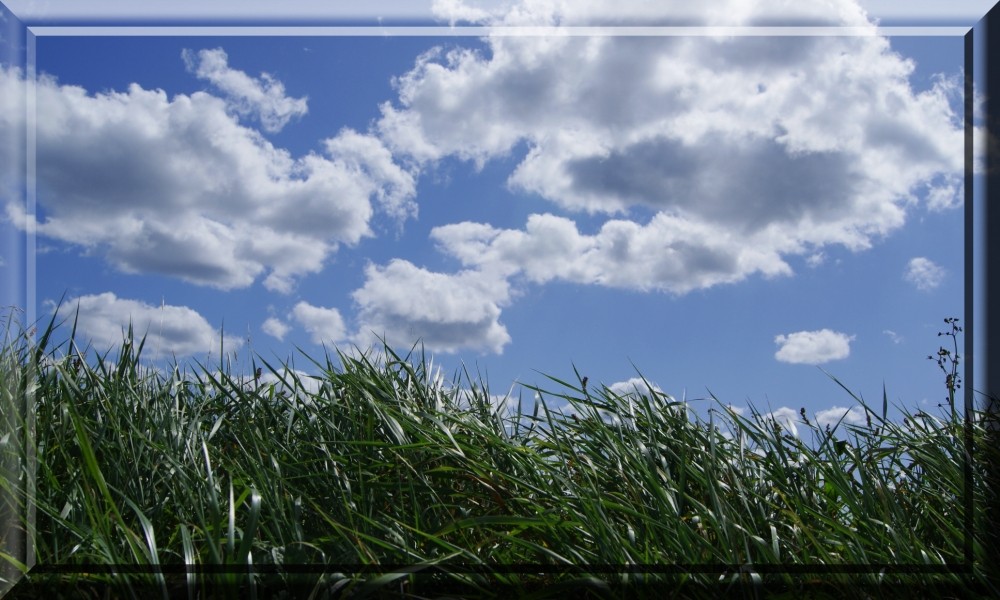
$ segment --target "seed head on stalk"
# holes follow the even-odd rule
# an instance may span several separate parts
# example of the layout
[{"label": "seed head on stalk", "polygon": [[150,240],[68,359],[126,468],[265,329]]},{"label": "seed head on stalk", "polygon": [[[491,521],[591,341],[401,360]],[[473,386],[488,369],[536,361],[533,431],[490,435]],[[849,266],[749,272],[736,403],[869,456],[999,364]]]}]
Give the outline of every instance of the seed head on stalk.
[{"label": "seed head on stalk", "polygon": [[[943,335],[952,337],[953,351],[940,347],[936,356],[928,356],[928,360],[934,360],[946,375],[945,383],[948,390],[948,396],[946,400],[951,411],[952,421],[955,417],[955,391],[961,388],[961,378],[958,372],[960,357],[958,350],[957,334],[963,331],[962,327],[957,325],[958,318],[950,317],[943,320],[952,327],[950,331],[938,332],[939,337]],[[950,370],[945,366],[945,362],[950,362]]]}]

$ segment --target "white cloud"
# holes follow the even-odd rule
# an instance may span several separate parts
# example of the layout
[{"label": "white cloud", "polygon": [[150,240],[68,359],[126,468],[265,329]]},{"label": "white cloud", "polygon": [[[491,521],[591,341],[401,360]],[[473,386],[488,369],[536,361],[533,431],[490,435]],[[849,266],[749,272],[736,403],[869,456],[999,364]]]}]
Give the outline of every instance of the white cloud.
[{"label": "white cloud", "polygon": [[[203,316],[191,308],[171,305],[153,306],[137,300],[118,298],[114,293],[106,292],[101,294],[81,296],[66,303],[74,313],[79,308],[77,330],[80,341],[90,339],[97,351],[102,352],[120,345],[131,321],[135,341],[147,336],[142,355],[154,359],[175,356],[179,357],[218,351],[219,347],[219,332],[210,325]],[[224,351],[236,350],[244,343],[240,337],[226,336],[222,339]]]},{"label": "white cloud", "polygon": [[287,324],[278,319],[273,317],[270,317],[265,320],[261,326],[261,330],[280,341],[283,340],[290,328]]},{"label": "white cloud", "polygon": [[[919,95],[908,85],[913,65],[892,52],[887,39],[875,37],[490,37],[483,51],[435,49],[395,81],[399,100],[383,105],[372,136],[345,130],[323,144],[324,153],[295,158],[234,118],[255,117],[269,130],[305,113],[305,99],[288,98],[280,81],[233,70],[221,49],[185,54],[191,70],[225,93],[223,99],[204,93],[174,96],[133,86],[128,92],[93,95],[43,78],[40,84],[40,234],[81,245],[128,272],[158,272],[225,289],[249,286],[260,276],[269,289],[289,293],[299,277],[318,272],[340,244],[353,244],[371,233],[368,225],[375,209],[399,219],[416,216],[415,175],[396,163],[428,168],[449,156],[482,164],[528,148],[507,179],[512,191],[538,196],[555,213],[585,212],[608,217],[597,231],[583,231],[567,216],[532,214],[522,231],[466,222],[436,228],[431,235],[442,251],[460,260],[465,271],[436,274],[400,260],[367,270],[365,286],[354,293],[360,316],[352,340],[370,340],[370,331],[448,351],[471,347],[499,353],[510,340],[499,313],[509,300],[512,277],[539,284],[553,280],[679,294],[751,278],[792,275],[786,256],[803,254],[814,267],[829,244],[860,251],[901,226],[917,192],[929,189],[928,208],[952,209],[961,189],[963,131],[953,107],[957,83],[946,78]],[[797,3],[778,2],[646,3],[552,0],[483,3],[437,0],[434,11],[443,18],[506,25],[608,22],[751,24],[791,18],[800,22],[867,25],[865,15],[855,2]],[[447,301],[439,287],[454,292],[470,314],[440,315],[433,305]],[[93,148],[121,148],[111,158]],[[24,220],[12,203],[7,213]]]},{"label": "white cloud", "polygon": [[927,258],[922,257],[918,257],[910,260],[907,265],[903,278],[914,285],[921,291],[928,291],[938,287],[943,281],[947,271]]},{"label": "white cloud", "polygon": [[789,433],[793,436],[798,437],[797,423],[800,419],[799,412],[788,407],[782,407],[763,416],[767,420],[779,425],[783,431]]},{"label": "white cloud", "polygon": [[[383,104],[376,129],[390,149],[426,166],[450,156],[482,165],[526,146],[528,152],[507,179],[511,190],[538,196],[562,210],[613,215],[597,235],[580,235],[566,218],[535,215],[524,232],[503,231],[468,223],[439,229],[438,242],[467,265],[492,264],[540,282],[558,278],[585,283],[682,293],[755,275],[791,274],[782,256],[804,254],[815,267],[826,245],[840,245],[857,252],[902,226],[917,193],[930,190],[928,206],[936,211],[954,206],[961,189],[964,141],[955,78],[940,77],[930,89],[917,94],[908,83],[915,64],[893,52],[888,39],[875,36],[548,37],[498,35],[486,38],[487,50],[435,49],[419,57],[412,70],[397,79],[398,102]],[[744,2],[622,4],[596,1],[533,1],[497,3],[437,2],[434,9],[441,18],[507,25],[644,21],[756,24],[773,20],[870,26],[858,4],[845,0],[822,3]],[[536,250],[565,261],[557,264],[533,257]],[[532,234],[532,227],[556,235],[551,241]],[[656,215],[642,223],[632,221],[636,212]],[[492,255],[474,256],[473,247]]]},{"label": "white cloud", "polygon": [[345,339],[346,335],[345,324],[338,309],[317,307],[304,302],[299,302],[294,307],[292,313],[293,318],[309,332],[313,342],[317,344],[332,343]]},{"label": "white cloud", "polygon": [[439,18],[448,20],[453,25],[460,21],[476,23],[484,22],[490,19],[492,15],[491,11],[480,7],[474,6],[471,3],[460,0],[433,0],[431,11],[433,15]]},{"label": "white cloud", "polygon": [[864,411],[861,407],[857,406],[849,408],[835,406],[828,409],[816,412],[816,421],[819,426],[824,427],[828,425],[832,427],[836,425],[843,418],[842,424],[861,425],[866,423],[866,415]]},{"label": "white cloud", "polygon": [[506,280],[475,271],[463,271],[456,274],[435,273],[416,266],[407,261],[396,259],[384,267],[370,265],[365,269],[366,279],[364,286],[352,293],[359,310],[359,325],[354,340],[359,346],[378,345],[377,338],[384,337],[391,347],[408,347],[420,339],[428,350],[447,352],[471,349],[500,353],[511,340],[506,328],[499,322],[501,307],[509,301],[510,291]]},{"label": "white cloud", "polygon": [[[601,408],[595,409],[598,415],[605,423],[634,427],[636,411],[639,399],[636,394],[649,397],[656,394],[660,399],[672,403],[676,400],[670,395],[665,393],[655,384],[647,385],[640,376],[623,381],[619,381],[607,386],[608,391],[626,401],[624,405],[620,407],[621,412],[617,413]],[[558,411],[567,416],[575,415],[579,417],[583,416],[572,403],[567,402],[558,407]],[[683,401],[672,405],[669,409],[674,415],[683,416],[687,414],[688,408],[688,403]]]},{"label": "white cloud", "polygon": [[375,200],[387,214],[400,220],[417,215],[417,206],[413,199],[417,193],[414,177],[394,163],[390,151],[375,137],[358,133],[349,129],[342,129],[336,137],[325,140],[325,146],[330,156],[335,156],[340,164],[359,179],[379,182],[379,187],[374,189]]},{"label": "white cloud", "polygon": [[847,358],[850,353],[850,343],[856,337],[826,329],[815,331],[802,331],[789,334],[775,336],[775,343],[780,346],[774,357],[781,362],[799,364],[820,364],[831,361]]},{"label": "white cloud", "polygon": [[6,68],[0,64],[0,198],[19,197],[24,187],[23,178],[26,170],[23,139],[24,125],[22,116],[25,112],[25,91],[21,82],[20,71],[16,68]]},{"label": "white cloud", "polygon": [[[634,377],[627,380],[614,383],[608,386],[608,390],[618,396],[629,401],[627,407],[629,418],[625,419],[631,424],[636,404],[639,399],[636,395],[650,397],[655,396],[664,401],[674,403],[675,399],[671,395],[667,394],[658,386],[654,383],[648,383],[640,377]],[[688,406],[686,402],[682,402],[673,405],[670,410],[675,414],[682,415],[686,413]],[[599,410],[606,421],[609,417],[605,411]],[[617,423],[617,418],[612,421]]]},{"label": "white cloud", "polygon": [[731,404],[729,404],[725,407],[737,415],[742,416],[747,413],[747,409],[743,407],[736,406]]},{"label": "white cloud", "polygon": [[[276,375],[263,366],[259,366],[262,372],[260,378],[256,378],[252,373],[242,374],[224,373],[241,389],[247,392],[260,391],[264,392],[250,398],[251,403],[256,404],[269,396],[268,388],[273,387],[275,394],[289,400],[293,398],[297,399],[301,404],[310,405],[314,404],[313,397],[319,392],[322,385],[322,381],[305,372],[285,367],[278,367]],[[223,377],[223,372],[216,370],[213,374],[217,379]],[[281,398],[277,397],[273,400],[277,403],[284,402]],[[310,420],[314,420],[314,416],[310,416]]]},{"label": "white cloud", "polygon": [[933,212],[940,212],[961,207],[964,203],[964,199],[962,195],[964,191],[964,187],[958,176],[955,176],[942,183],[933,186],[928,189],[927,196],[927,201],[928,209]]},{"label": "white cloud", "polygon": [[510,276],[522,274],[533,282],[542,283],[555,279],[578,283],[644,290],[660,290],[679,294],[719,284],[736,282],[755,272],[770,277],[791,274],[791,269],[777,254],[763,243],[768,234],[758,236],[759,244],[748,244],[725,230],[659,212],[646,226],[625,220],[608,220],[594,236],[581,235],[573,220],[548,214],[530,216],[524,230],[500,230],[487,225],[467,222],[437,227],[430,234],[441,250],[457,258],[465,265]]},{"label": "white cloud", "polygon": [[758,22],[788,24],[838,24],[867,25],[864,9],[852,2],[800,2],[759,2],[749,3],[742,0],[731,0],[693,3],[680,0],[652,2],[623,2],[613,3],[601,0],[523,0],[519,2],[492,0],[433,0],[431,11],[435,16],[455,22],[462,21],[502,25],[582,25],[634,23],[667,25],[671,24],[694,25],[750,25]]},{"label": "white cloud", "polygon": [[258,119],[265,130],[273,133],[281,130],[291,118],[304,116],[308,111],[306,98],[291,98],[285,95],[284,85],[266,73],[262,73],[259,79],[249,77],[246,73],[229,67],[227,54],[222,48],[201,50],[196,53],[186,48],[182,53],[182,57],[189,71],[198,77],[209,81],[226,95],[227,108],[242,116],[250,116]]},{"label": "white cloud", "polygon": [[886,329],[882,332],[887,335],[891,340],[895,344],[899,344],[903,341],[903,337],[895,332],[891,330]]},{"label": "white cloud", "polygon": [[[436,381],[437,389],[441,390],[443,394],[453,394],[458,407],[464,410],[469,410],[472,406],[472,401],[477,395],[481,397],[483,393],[482,389],[476,384],[472,389],[465,387],[457,389],[447,387],[443,385],[443,380]],[[509,418],[516,415],[518,399],[509,393],[507,394],[489,394],[489,404],[492,410],[504,418]],[[439,410],[443,409],[443,404],[438,406]]]},{"label": "white cloud", "polygon": [[615,394],[623,397],[637,394],[645,396],[662,396],[667,395],[655,384],[649,384],[640,377],[634,377],[624,381],[616,382],[607,387],[608,389]]},{"label": "white cloud", "polygon": [[[166,274],[192,283],[226,289],[248,287],[261,275],[266,288],[288,294],[299,277],[323,270],[324,260],[342,244],[354,244],[371,233],[372,200],[396,218],[412,214],[413,177],[392,163],[380,142],[347,129],[326,142],[327,157],[312,153],[296,159],[229,115],[224,100],[201,92],[169,98],[165,92],[132,85],[127,91],[89,94],[82,88],[60,84],[43,75],[37,85],[38,234],[78,245],[90,253],[101,255],[123,272]],[[0,67],[0,99],[23,92],[23,81],[17,70]],[[6,197],[7,216],[22,228],[31,216],[23,214],[23,203]],[[20,125],[11,114],[0,119],[0,137],[12,136]]]},{"label": "white cloud", "polygon": [[[234,0],[219,0],[209,3],[191,3],[166,0],[150,0],[140,3],[123,3],[117,0],[91,0],[83,4],[62,0],[43,2],[28,0],[8,0],[4,5],[18,17],[29,21],[36,19],[54,20],[67,19],[77,21],[146,20],[154,19],[158,22],[180,20],[235,20],[253,22],[278,20],[371,22],[396,21],[419,22],[434,16],[448,16],[448,10],[467,11],[473,16],[480,14],[505,14],[512,3],[508,0],[435,0],[431,2],[414,2],[410,0],[374,0],[367,2],[350,2],[300,1],[283,3],[242,2]],[[945,4],[934,0],[915,0],[903,3],[893,0],[863,0],[859,3],[871,14],[893,22],[900,20],[922,24],[944,21],[951,23],[957,20],[972,25],[993,6],[992,0],[954,0]],[[786,12],[776,12],[775,18],[799,15],[810,6],[826,7],[827,3],[786,3]],[[703,13],[702,3],[691,2],[672,5],[680,16],[689,18]],[[622,2],[621,6],[626,15],[643,13],[642,9],[657,2]],[[732,6],[745,12],[748,2],[735,2]],[[582,0],[580,12],[594,4]],[[535,4],[560,6],[557,2],[548,1]],[[571,8],[577,3],[564,0]]]},{"label": "white cloud", "polygon": [[[277,391],[289,394],[297,392],[298,398],[312,402],[311,396],[315,396],[319,391],[322,382],[309,374],[305,372],[284,367],[278,370],[280,377],[268,371],[263,372],[259,381],[259,385],[275,385]],[[288,383],[287,387],[282,380]]]}]

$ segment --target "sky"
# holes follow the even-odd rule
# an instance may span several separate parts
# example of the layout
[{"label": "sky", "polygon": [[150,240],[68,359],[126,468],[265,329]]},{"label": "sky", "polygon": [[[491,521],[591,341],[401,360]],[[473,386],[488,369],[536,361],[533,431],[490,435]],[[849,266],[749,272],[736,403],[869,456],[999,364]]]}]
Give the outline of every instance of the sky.
[{"label": "sky", "polygon": [[[1,270],[13,271],[12,243],[33,223],[36,236],[37,316],[47,321],[61,297],[64,317],[79,309],[78,337],[102,352],[120,342],[129,322],[147,338],[144,356],[154,367],[177,361],[217,362],[220,336],[235,369],[249,372],[255,355],[313,373],[298,349],[320,360],[325,351],[367,349],[384,339],[399,353],[420,342],[448,379],[462,367],[485,378],[494,394],[519,393],[521,383],[561,391],[544,374],[575,382],[574,368],[595,386],[629,391],[640,374],[663,393],[693,401],[713,395],[722,403],[794,419],[801,407],[820,422],[864,422],[855,402],[824,370],[879,408],[884,388],[891,404],[933,412],[945,398],[944,375],[928,357],[943,343],[944,318],[963,315],[963,38],[858,36],[379,36],[40,36],[36,39],[35,214],[9,178],[0,182]],[[441,0],[432,7],[438,22],[480,25],[582,24],[619,6],[600,1],[471,3]],[[716,3],[690,19],[732,25],[767,23],[790,10],[783,2]],[[0,63],[0,139],[18,141],[25,74],[10,62]],[[815,9],[795,5],[801,22],[869,27],[869,16],[852,0],[832,0]],[[657,22],[660,4],[645,3],[630,19]],[[24,146],[5,142],[1,162],[16,165]],[[691,403],[702,414],[711,402]]]}]

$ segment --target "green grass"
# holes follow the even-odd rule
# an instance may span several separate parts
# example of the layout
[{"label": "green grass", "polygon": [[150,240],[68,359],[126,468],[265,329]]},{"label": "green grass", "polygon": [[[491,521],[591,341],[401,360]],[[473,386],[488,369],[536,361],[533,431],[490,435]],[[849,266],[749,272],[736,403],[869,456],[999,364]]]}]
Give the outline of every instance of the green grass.
[{"label": "green grass", "polygon": [[[143,342],[127,333],[117,356],[81,353],[73,339],[55,346],[55,318],[34,342],[9,321],[0,360],[3,414],[20,416],[3,439],[4,460],[20,475],[2,482],[21,504],[4,507],[8,514],[23,515],[29,447],[36,453],[34,544],[38,565],[80,565],[80,573],[28,574],[36,584],[18,597],[70,589],[65,598],[108,591],[124,597],[270,597],[280,587],[291,597],[432,597],[446,589],[462,597],[566,596],[568,587],[600,597],[671,591],[682,597],[781,591],[785,597],[896,597],[913,589],[990,591],[983,542],[972,538],[972,573],[847,572],[851,565],[943,565],[965,563],[965,419],[952,409],[957,388],[957,325],[950,321],[956,354],[939,355],[951,404],[939,416],[907,412],[902,423],[886,420],[886,403],[866,410],[867,426],[818,427],[805,416],[796,438],[755,411],[745,418],[718,404],[705,422],[664,394],[624,396],[553,377],[530,415],[516,397],[509,412],[493,401],[486,383],[463,372],[446,386],[434,378],[423,356],[340,354],[312,362],[317,382],[302,381],[286,364],[259,363],[282,381],[278,386],[239,380],[225,364],[153,371],[140,363]],[[202,573],[102,574],[95,565],[198,565]],[[975,530],[983,530],[984,469],[972,469]],[[983,447],[986,431],[980,412],[968,419],[976,447]],[[623,565],[677,565],[675,572],[622,572]],[[284,565],[326,565],[325,573],[296,573]],[[15,444],[34,426],[34,444]],[[697,565],[744,566],[734,573]],[[577,417],[553,409],[570,404]],[[22,565],[2,554],[9,570]]]}]

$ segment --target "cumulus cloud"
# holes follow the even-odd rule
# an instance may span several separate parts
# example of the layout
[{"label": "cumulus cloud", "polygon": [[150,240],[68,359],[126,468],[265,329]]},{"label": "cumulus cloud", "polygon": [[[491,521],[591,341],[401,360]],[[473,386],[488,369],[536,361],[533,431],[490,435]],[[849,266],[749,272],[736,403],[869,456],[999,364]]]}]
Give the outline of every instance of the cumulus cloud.
[{"label": "cumulus cloud", "polygon": [[775,336],[775,343],[780,346],[774,357],[781,362],[797,364],[820,364],[835,360],[847,358],[850,352],[850,343],[856,337],[826,329],[815,331],[802,331],[789,334]]},{"label": "cumulus cloud", "polygon": [[364,285],[353,293],[353,298],[358,307],[359,325],[354,340],[360,346],[377,345],[380,337],[394,347],[408,346],[419,340],[431,351],[453,352],[468,349],[500,353],[511,340],[506,328],[499,322],[501,309],[510,299],[509,284],[505,279],[470,270],[453,274],[437,273],[418,267],[407,261],[397,259],[384,266],[370,265],[365,270],[366,280]]},{"label": "cumulus cloud", "polygon": [[817,252],[806,257],[806,261],[809,267],[815,268],[823,264],[826,259],[825,254],[821,252]]},{"label": "cumulus cloud", "polygon": [[388,215],[401,220],[417,216],[417,206],[413,199],[416,194],[416,185],[413,176],[394,163],[391,152],[374,136],[359,133],[350,129],[344,129],[335,137],[327,139],[324,143],[329,155],[337,157],[339,164],[358,179],[380,182],[373,190],[376,202]]},{"label": "cumulus cloud", "polygon": [[556,279],[577,283],[643,290],[658,290],[681,294],[700,288],[738,281],[755,272],[771,277],[791,274],[791,269],[777,253],[763,245],[746,244],[729,232],[715,231],[701,223],[659,212],[645,226],[626,220],[608,220],[595,235],[582,235],[573,220],[548,214],[530,216],[524,230],[500,230],[484,224],[466,222],[437,227],[430,234],[442,251],[456,258],[464,265],[511,276],[522,273],[531,282],[542,283]]},{"label": "cumulus cloud", "polygon": [[[43,75],[36,86],[37,114],[38,234],[61,240],[102,256],[124,273],[156,273],[226,290],[250,286],[261,275],[266,288],[288,294],[298,277],[322,271],[325,259],[342,244],[352,245],[371,233],[369,224],[375,205],[398,217],[412,214],[413,176],[393,164],[379,141],[346,129],[326,142],[327,156],[311,154],[296,158],[264,139],[256,130],[242,126],[227,110],[226,101],[203,92],[169,98],[163,90],[146,90],[133,83],[126,92],[89,93],[82,88],[60,84]],[[0,66],[0,99],[21,89],[24,81],[17,70]],[[22,227],[37,216],[24,214],[23,204],[7,197],[6,216]],[[0,120],[0,137],[12,135],[20,125],[11,114]]]},{"label": "cumulus cloud", "polygon": [[284,85],[266,73],[262,73],[260,78],[252,78],[242,71],[230,68],[228,64],[228,56],[222,48],[201,50],[196,53],[186,48],[181,54],[189,72],[211,83],[225,94],[227,106],[235,113],[257,119],[265,130],[273,133],[279,131],[294,117],[301,117],[307,113],[307,98],[291,98],[285,95]]},{"label": "cumulus cloud", "polygon": [[23,180],[26,170],[23,138],[24,134],[25,95],[19,69],[0,66],[0,198],[17,197],[23,189]]},{"label": "cumulus cloud", "polygon": [[864,25],[868,24],[867,13],[855,2],[816,3],[762,2],[749,3],[742,0],[720,0],[694,3],[681,1],[611,3],[604,0],[522,0],[517,2],[492,0],[433,0],[431,11],[436,17],[454,22],[460,21],[496,25],[592,25],[596,24],[705,25],[732,26],[770,24],[797,25]]},{"label": "cumulus cloud", "polygon": [[638,394],[645,396],[665,396],[664,392],[655,384],[650,384],[639,377],[634,377],[624,381],[616,382],[607,387],[610,391],[619,396],[626,396]]},{"label": "cumulus cloud", "polygon": [[[669,402],[674,402],[674,398],[670,395],[663,392],[655,383],[649,385],[639,376],[623,381],[616,382],[606,387],[609,392],[626,401],[624,407],[624,414],[619,414],[597,407],[596,412],[602,420],[613,425],[621,425],[634,427],[635,419],[635,412],[639,399],[636,395],[649,397],[654,395]],[[565,403],[558,407],[558,412],[568,416],[576,415],[578,417],[583,416],[572,403]],[[686,402],[675,403],[670,409],[675,415],[684,415],[689,408]]]},{"label": "cumulus cloud", "polygon": [[828,425],[831,427],[836,426],[838,422],[854,425],[861,425],[866,423],[866,415],[864,411],[861,407],[857,406],[849,408],[835,406],[828,409],[816,412],[816,422],[819,426],[824,427]]},{"label": "cumulus cloud", "polygon": [[261,326],[261,330],[280,341],[283,340],[290,328],[287,324],[278,319],[273,317],[270,317],[265,320]]},{"label": "cumulus cloud", "polygon": [[743,407],[736,406],[731,404],[726,404],[726,408],[737,415],[742,416],[747,413],[747,409]]},{"label": "cumulus cloud", "polygon": [[951,177],[946,181],[932,186],[928,189],[927,196],[927,201],[928,209],[933,212],[939,212],[960,207],[964,204],[964,199],[962,195],[964,190],[962,185],[958,177]]},{"label": "cumulus cloud", "polygon": [[447,20],[453,25],[460,21],[478,23],[484,22],[490,19],[492,15],[491,11],[460,0],[433,0],[432,7],[432,14],[438,18]]},{"label": "cumulus cloud", "polygon": [[[581,235],[566,217],[533,215],[524,231],[497,231],[487,224],[464,223],[437,229],[438,244],[470,266],[486,264],[541,282],[556,278],[583,283],[681,293],[760,275],[792,274],[783,257],[803,254],[814,267],[830,244],[860,251],[902,226],[918,192],[928,192],[927,204],[936,211],[954,207],[961,190],[963,131],[957,100],[961,87],[955,78],[939,77],[931,88],[917,93],[908,82],[915,65],[894,52],[886,38],[875,36],[795,36],[617,37],[493,35],[485,38],[486,50],[436,48],[418,57],[412,70],[397,79],[398,103],[383,103],[376,129],[390,149],[424,166],[451,157],[480,165],[528,148],[506,183],[516,192],[538,196],[560,210],[613,216],[596,235]],[[787,22],[873,27],[857,3],[849,0],[791,5],[785,2],[641,3],[534,1],[483,4],[448,0],[434,4],[439,17],[503,25],[671,22],[742,25]],[[537,250],[562,262],[534,258]]]},{"label": "cumulus cloud", "polygon": [[[143,355],[155,359],[173,356],[179,357],[216,351],[219,347],[219,331],[212,327],[202,315],[188,307],[171,305],[153,306],[137,300],[118,298],[114,293],[106,292],[95,295],[85,295],[69,301],[67,305],[75,312],[79,308],[77,330],[81,339],[89,339],[100,353],[120,345],[131,323],[136,340],[146,337]],[[237,350],[244,343],[240,337],[225,336],[222,341],[225,351]]]},{"label": "cumulus cloud", "polygon": [[765,419],[780,426],[784,432],[790,433],[793,436],[798,437],[797,423],[800,419],[799,412],[788,407],[782,407],[763,416]]},{"label": "cumulus cloud", "polygon": [[[174,96],[138,88],[96,95],[43,78],[39,85],[39,234],[81,245],[125,271],[157,272],[224,289],[246,287],[261,277],[269,289],[289,293],[299,277],[318,272],[337,247],[365,238],[375,209],[401,220],[416,215],[415,176],[455,157],[478,167],[497,159],[518,159],[506,178],[509,189],[547,203],[519,229],[499,229],[487,223],[457,223],[435,228],[431,240],[462,265],[457,273],[435,273],[401,260],[367,268],[365,285],[353,293],[359,317],[348,339],[369,341],[373,331],[398,344],[421,338],[433,349],[501,351],[511,340],[500,319],[514,279],[540,284],[556,281],[679,294],[754,277],[791,276],[788,256],[804,256],[811,267],[820,264],[830,244],[860,251],[901,227],[920,192],[932,211],[960,206],[964,145],[958,79],[944,77],[919,93],[908,83],[915,65],[893,52],[886,37],[798,36],[616,37],[490,35],[483,50],[434,48],[394,81],[399,97],[384,103],[369,135],[346,129],[322,144],[323,153],[294,158],[239,121],[256,119],[265,130],[275,130],[306,113],[305,99],[289,98],[280,82],[266,75],[255,78],[231,68],[221,49],[185,53],[190,70],[223,93]],[[874,28],[858,4],[850,0],[809,3],[720,1],[709,3],[616,3],[600,0],[532,0],[496,2],[435,1],[434,10],[442,19],[501,25],[606,24],[839,24]],[[570,216],[585,213],[605,219],[598,229],[582,231]],[[8,215],[25,220],[15,205],[8,203]],[[443,314],[443,303],[466,311]],[[0,118],[0,135],[13,128]]]},{"label": "cumulus cloud", "polygon": [[903,278],[908,282],[913,284],[916,288],[922,291],[928,291],[937,288],[943,281],[946,274],[946,270],[925,257],[917,257],[910,260],[907,265]]},{"label": "cumulus cloud", "polygon": [[[452,388],[444,384],[443,377],[431,383],[445,394],[452,394],[457,406],[464,410],[470,410],[474,404],[474,400],[483,398],[484,393],[481,387],[475,385],[471,388],[466,387]],[[503,417],[511,417],[516,415],[518,398],[509,394],[489,394],[489,405],[493,411]],[[443,403],[438,406],[439,410],[443,408]]]},{"label": "cumulus cloud", "polygon": [[314,306],[306,302],[299,302],[294,307],[292,313],[293,318],[306,329],[314,343],[319,344],[335,342],[345,339],[346,330],[343,319],[339,311],[334,308],[326,308]]},{"label": "cumulus cloud", "polygon": [[285,367],[278,370],[278,376],[270,372],[264,372],[259,380],[259,385],[274,385],[278,393],[284,392],[289,395],[295,394],[301,399],[311,403],[313,397],[319,392],[322,382],[309,373]]},{"label": "cumulus cloud", "polygon": [[[657,396],[662,400],[673,403],[675,399],[671,395],[666,393],[656,384],[645,381],[640,377],[634,377],[627,380],[613,383],[607,387],[609,391],[618,396],[629,400],[628,408],[630,417],[627,421],[631,422],[636,401],[638,400],[637,395],[649,397]],[[687,409],[687,402],[681,402],[672,406],[671,410],[679,415],[685,413]],[[602,418],[606,418],[605,411],[601,410]]]}]

